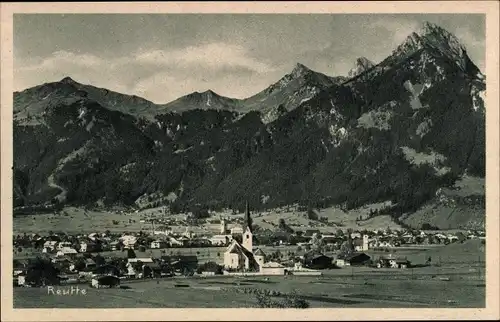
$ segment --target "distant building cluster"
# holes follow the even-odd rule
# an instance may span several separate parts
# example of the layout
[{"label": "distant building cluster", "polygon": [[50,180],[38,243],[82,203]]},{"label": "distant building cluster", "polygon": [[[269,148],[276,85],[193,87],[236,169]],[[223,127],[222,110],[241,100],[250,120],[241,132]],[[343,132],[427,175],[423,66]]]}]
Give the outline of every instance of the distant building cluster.
[{"label": "distant building cluster", "polygon": [[[212,275],[216,274],[235,275],[322,275],[321,270],[349,266],[370,265],[375,268],[393,268],[404,269],[411,266],[411,262],[405,258],[393,256],[391,250],[404,246],[408,247],[422,245],[445,244],[473,239],[485,239],[484,231],[472,231],[452,233],[443,233],[439,231],[405,230],[341,231],[326,233],[316,229],[306,229],[302,231],[283,231],[272,232],[255,229],[247,202],[244,219],[228,228],[228,219],[222,217],[214,222],[219,228],[212,234],[198,235],[188,228],[182,233],[176,233],[169,229],[161,230],[115,233],[110,232],[72,235],[51,232],[45,236],[38,234],[27,234],[14,236],[14,253],[28,258],[14,260],[14,285],[49,285],[68,282],[78,283],[84,281],[94,287],[116,287],[122,279],[155,278],[178,275]],[[217,260],[200,262],[197,254],[173,254],[176,248],[194,248],[226,247],[217,254]],[[297,246],[297,252],[280,253],[280,246]],[[389,253],[375,260],[368,254],[373,251],[384,251]],[[147,256],[136,257],[136,251]],[[153,255],[153,250],[159,250],[160,254]],[[29,248],[35,253],[26,254]],[[265,237],[273,237],[265,242]],[[165,254],[170,249],[170,255]]]}]

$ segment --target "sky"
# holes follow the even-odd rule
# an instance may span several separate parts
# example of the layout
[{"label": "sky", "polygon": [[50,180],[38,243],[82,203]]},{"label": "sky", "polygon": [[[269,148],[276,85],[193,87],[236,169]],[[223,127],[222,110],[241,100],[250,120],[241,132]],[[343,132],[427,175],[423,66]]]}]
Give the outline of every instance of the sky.
[{"label": "sky", "polygon": [[14,19],[14,90],[21,90],[48,82],[58,81],[67,76],[78,82],[143,97],[156,103],[166,103],[195,91],[212,90],[221,95],[234,98],[245,98],[256,94],[291,71],[298,62],[314,70],[330,76],[346,75],[354,65],[357,57],[365,57],[376,63],[384,59],[413,31],[426,21],[438,24],[459,38],[474,63],[484,72],[485,60],[485,16],[478,14],[398,14],[392,15],[368,14],[15,14]]}]

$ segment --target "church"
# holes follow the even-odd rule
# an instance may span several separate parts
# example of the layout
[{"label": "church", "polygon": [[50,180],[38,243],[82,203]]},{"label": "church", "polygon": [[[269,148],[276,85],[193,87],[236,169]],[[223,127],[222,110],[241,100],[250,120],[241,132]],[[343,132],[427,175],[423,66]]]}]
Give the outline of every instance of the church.
[{"label": "church", "polygon": [[253,243],[252,220],[250,216],[249,208],[247,201],[245,212],[245,223],[243,228],[242,241],[240,242],[234,238],[224,253],[224,266],[226,269],[238,271],[260,271],[265,261],[265,255],[262,250],[258,249],[254,252],[253,249]]}]

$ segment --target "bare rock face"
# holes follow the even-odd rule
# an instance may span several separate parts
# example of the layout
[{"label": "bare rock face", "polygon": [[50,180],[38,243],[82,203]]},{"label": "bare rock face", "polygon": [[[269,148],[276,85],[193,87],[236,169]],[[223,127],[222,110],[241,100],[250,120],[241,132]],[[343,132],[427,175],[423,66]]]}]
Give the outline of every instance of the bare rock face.
[{"label": "bare rock face", "polygon": [[374,63],[364,57],[360,57],[356,59],[356,63],[354,67],[349,71],[348,76],[350,78],[357,76],[362,73],[371,68],[374,66]]}]

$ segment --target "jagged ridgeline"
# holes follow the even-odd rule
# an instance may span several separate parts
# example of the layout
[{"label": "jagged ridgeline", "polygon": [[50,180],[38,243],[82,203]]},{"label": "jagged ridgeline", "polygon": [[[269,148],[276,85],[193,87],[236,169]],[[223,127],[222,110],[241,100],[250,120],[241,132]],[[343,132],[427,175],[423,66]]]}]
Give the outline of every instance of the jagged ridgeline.
[{"label": "jagged ridgeline", "polygon": [[[171,205],[175,211],[197,204],[214,208],[239,207],[248,199],[255,210],[295,203],[316,207],[339,205],[347,209],[381,201],[392,201],[390,213],[396,217],[417,211],[433,203],[443,191],[452,191],[471,178],[485,178],[485,77],[468,57],[465,49],[454,36],[436,25],[425,23],[421,29],[413,33],[384,60],[376,65],[365,58],[353,58],[354,66],[347,77],[329,77],[299,64],[275,84],[247,99],[226,98],[211,91],[190,94],[162,106],[144,99],[78,83],[69,78],[14,93],[14,203],[16,207],[50,204],[95,205],[131,205],[140,200]],[[484,217],[484,190],[469,193],[475,196]]]}]

